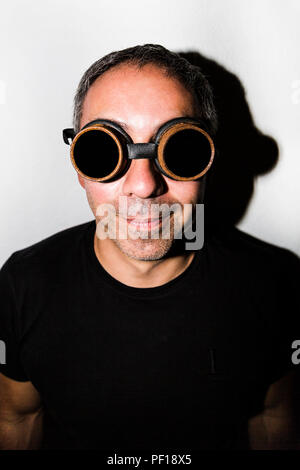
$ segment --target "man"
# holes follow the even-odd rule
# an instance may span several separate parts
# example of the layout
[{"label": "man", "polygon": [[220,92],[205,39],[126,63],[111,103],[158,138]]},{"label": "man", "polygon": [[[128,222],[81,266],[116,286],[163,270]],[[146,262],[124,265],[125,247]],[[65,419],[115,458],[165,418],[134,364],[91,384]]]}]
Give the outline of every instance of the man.
[{"label": "man", "polygon": [[[170,237],[162,237],[162,218],[149,212],[150,206],[160,204],[192,207],[192,222],[200,224],[195,215],[196,206],[203,202],[205,180],[211,169],[216,118],[211,89],[198,68],[160,46],[144,45],[112,53],[93,64],[83,76],[75,96],[74,132],[65,132],[65,139],[72,137],[71,158],[94,215],[93,221],[64,231],[12,255],[1,270],[1,305],[0,335],[6,346],[6,364],[1,365],[0,443],[3,449],[57,448],[68,449],[198,449],[297,448],[296,369],[292,370],[292,342],[300,337],[294,315],[300,261],[292,253],[257,240],[232,228],[205,228],[205,242],[201,249],[187,249],[175,226],[175,217],[171,213],[165,218],[171,225]],[[196,179],[168,177],[167,154],[156,134],[166,124],[171,136],[179,135],[173,123],[185,123],[194,123],[211,152],[202,176]],[[140,237],[100,236],[111,221],[117,221]],[[100,174],[111,144],[118,146],[119,159],[113,170]],[[186,168],[191,152],[181,151],[178,157],[178,174]],[[154,146],[135,145],[159,142],[160,160],[152,158]],[[103,203],[114,209],[114,218],[104,220]],[[159,227],[159,237],[150,237],[149,232]],[[100,135],[100,146],[105,144],[105,153],[95,143]],[[168,166],[172,165],[174,148],[170,151]],[[182,218],[181,228],[189,220]]]}]

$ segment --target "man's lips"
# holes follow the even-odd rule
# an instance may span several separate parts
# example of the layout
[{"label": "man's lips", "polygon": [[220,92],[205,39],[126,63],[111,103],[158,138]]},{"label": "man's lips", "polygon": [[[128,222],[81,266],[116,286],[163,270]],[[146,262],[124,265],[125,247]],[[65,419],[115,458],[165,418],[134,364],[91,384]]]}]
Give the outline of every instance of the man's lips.
[{"label": "man's lips", "polygon": [[146,218],[142,219],[130,217],[128,218],[126,218],[127,223],[131,225],[143,227],[150,227],[155,226],[161,223],[162,219],[160,218]]},{"label": "man's lips", "polygon": [[137,229],[144,230],[149,230],[153,228],[158,227],[161,225],[163,219],[162,217],[152,218],[127,217],[119,216],[131,227],[133,227]]},{"label": "man's lips", "polygon": [[161,218],[145,218],[141,219],[132,217],[128,217],[125,219],[129,222],[131,222],[133,221],[137,223],[149,223],[162,220]]}]

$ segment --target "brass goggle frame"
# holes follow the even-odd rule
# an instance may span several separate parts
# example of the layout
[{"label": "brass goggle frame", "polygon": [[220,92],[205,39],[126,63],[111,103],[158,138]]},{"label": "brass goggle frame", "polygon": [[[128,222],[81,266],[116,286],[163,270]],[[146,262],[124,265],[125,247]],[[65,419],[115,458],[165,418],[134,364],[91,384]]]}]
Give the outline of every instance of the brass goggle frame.
[{"label": "brass goggle frame", "polygon": [[[72,140],[70,151],[71,160],[74,167],[78,174],[87,179],[99,182],[107,182],[121,177],[128,169],[132,159],[140,159],[145,158],[153,160],[155,165],[161,173],[170,178],[179,181],[194,181],[200,179],[209,169],[212,165],[215,153],[215,147],[212,139],[208,133],[203,129],[199,121],[189,118],[175,118],[162,125],[158,130],[154,138],[154,142],[144,143],[133,143],[131,138],[120,125],[112,121],[99,119],[92,121],[87,124],[75,135],[74,129],[63,129],[63,138],[65,143],[70,144],[69,138]],[[164,153],[165,148],[171,137],[183,130],[194,130],[206,137],[210,147],[210,155],[207,165],[198,173],[190,177],[177,175],[166,164]],[[87,175],[77,166],[75,157],[74,155],[77,143],[82,136],[90,131],[99,131],[104,132],[112,138],[116,145],[118,150],[118,160],[114,169],[107,175],[103,177],[95,177]],[[196,152],[194,157],[197,158]],[[182,158],[185,158],[183,154]]]}]

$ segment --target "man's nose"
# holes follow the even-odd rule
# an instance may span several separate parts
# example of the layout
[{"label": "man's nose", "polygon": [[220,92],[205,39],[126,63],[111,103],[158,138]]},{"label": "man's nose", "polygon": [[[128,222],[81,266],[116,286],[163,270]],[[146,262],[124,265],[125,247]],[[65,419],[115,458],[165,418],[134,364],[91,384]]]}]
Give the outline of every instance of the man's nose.
[{"label": "man's nose", "polygon": [[125,176],[125,179],[123,185],[123,193],[127,196],[136,196],[142,198],[156,197],[162,194],[164,190],[165,183],[162,175],[156,167],[154,162],[151,159],[143,158],[132,160],[129,168]]}]

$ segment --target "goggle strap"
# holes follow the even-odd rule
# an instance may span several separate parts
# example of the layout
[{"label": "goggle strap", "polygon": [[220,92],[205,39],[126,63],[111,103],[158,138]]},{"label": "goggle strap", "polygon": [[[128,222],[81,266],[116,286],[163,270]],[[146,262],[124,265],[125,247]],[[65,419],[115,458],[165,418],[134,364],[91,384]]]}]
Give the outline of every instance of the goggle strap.
[{"label": "goggle strap", "polygon": [[140,159],[144,158],[149,159],[155,159],[157,155],[157,144],[153,143],[130,143],[132,144],[127,144],[128,154],[128,158],[131,159]]},{"label": "goggle strap", "polygon": [[73,140],[75,136],[75,132],[73,128],[68,128],[63,130],[63,138],[64,142],[68,145],[70,145],[70,143],[69,139]]}]

